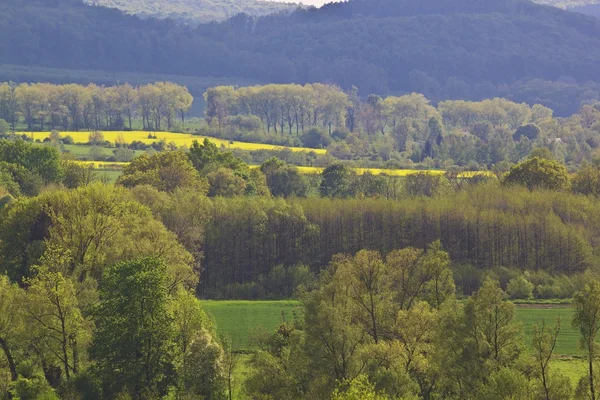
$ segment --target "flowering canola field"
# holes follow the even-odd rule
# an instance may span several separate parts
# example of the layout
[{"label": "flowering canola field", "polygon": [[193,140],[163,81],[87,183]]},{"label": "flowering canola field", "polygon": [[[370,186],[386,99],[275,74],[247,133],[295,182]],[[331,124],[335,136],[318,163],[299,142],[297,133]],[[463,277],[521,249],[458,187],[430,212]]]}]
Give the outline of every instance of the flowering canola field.
[{"label": "flowering canola field", "polygon": [[[368,168],[355,168],[354,170],[360,175],[368,172],[374,175],[386,174],[386,175],[398,177],[402,177],[419,173],[425,173],[435,175],[441,175],[446,172],[442,170],[427,170],[405,169],[390,169]],[[122,162],[85,161],[75,161],[82,165],[92,165],[95,169],[106,170],[122,170],[130,163]],[[298,169],[301,174],[320,174],[324,168],[305,166],[299,166]],[[483,174],[488,175],[491,173],[487,172],[475,172],[464,172],[460,174],[460,178],[470,178],[474,176]],[[252,168],[260,168],[256,164],[249,167]]]},{"label": "flowering canola field", "polygon": [[[198,136],[188,134],[165,132],[154,132],[151,134],[157,138],[148,138],[149,132],[143,131],[102,131],[105,141],[114,142],[123,139],[125,143],[130,143],[134,141],[140,141],[146,144],[151,144],[165,139],[166,143],[175,143],[178,147],[185,146],[191,146],[194,141],[202,142],[206,138],[219,147],[224,147],[230,149],[236,149],[249,151],[262,150],[283,150],[287,147],[267,144],[240,142],[210,137]],[[70,132],[61,132],[61,136],[71,136],[76,144],[84,144],[89,142],[89,132]],[[315,149],[300,147],[289,147],[290,151],[303,152],[314,152],[322,155],[328,152],[324,149]],[[43,140],[49,137],[50,132],[24,132],[34,140]]]}]

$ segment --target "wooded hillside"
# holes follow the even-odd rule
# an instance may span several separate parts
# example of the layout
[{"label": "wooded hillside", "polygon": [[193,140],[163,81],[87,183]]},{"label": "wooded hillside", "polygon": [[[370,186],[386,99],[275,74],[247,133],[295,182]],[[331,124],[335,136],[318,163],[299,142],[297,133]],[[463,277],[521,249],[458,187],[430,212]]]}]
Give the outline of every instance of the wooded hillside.
[{"label": "wooded hillside", "polygon": [[450,98],[479,99],[499,95],[521,101],[546,103],[552,97],[561,96],[560,104],[553,105],[558,115],[572,114],[580,107],[581,101],[599,98],[600,21],[578,14],[521,1],[483,1],[461,0],[448,7],[446,1],[430,0],[424,2],[376,0],[368,2],[358,0],[311,10],[298,10],[290,16],[270,16],[255,20],[241,15],[226,23],[201,25],[193,28],[166,21],[146,20],[124,15],[117,10],[86,6],[73,2],[43,2],[23,0],[0,4],[0,49],[5,63],[71,69],[92,69],[199,76],[250,78],[265,82],[331,82],[347,89],[354,85],[361,89],[361,94],[413,91],[423,93],[434,102]]}]

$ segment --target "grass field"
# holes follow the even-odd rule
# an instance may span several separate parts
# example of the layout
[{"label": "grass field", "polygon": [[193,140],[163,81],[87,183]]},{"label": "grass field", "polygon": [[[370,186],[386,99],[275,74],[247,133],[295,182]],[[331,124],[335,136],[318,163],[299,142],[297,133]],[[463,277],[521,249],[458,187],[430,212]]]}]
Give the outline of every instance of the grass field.
[{"label": "grass field", "polygon": [[561,323],[561,327],[555,351],[555,355],[568,356],[577,356],[582,354],[578,348],[579,332],[571,326],[571,322],[574,310],[572,308],[529,305],[527,306],[518,306],[517,310],[516,319],[523,324],[524,330],[527,340],[526,344],[530,346],[534,325],[538,324],[541,326],[543,322],[548,326],[554,326],[558,317],[560,317]]},{"label": "grass field", "polygon": [[[300,304],[296,301],[202,301],[205,311],[214,317],[219,335],[233,339],[235,350],[252,351],[252,346],[248,339],[256,332],[263,331],[273,332],[283,320],[293,321],[295,315],[299,316],[301,312]],[[553,368],[571,379],[574,388],[579,380],[586,372],[586,363],[581,352],[578,348],[578,332],[570,326],[574,309],[562,306],[535,305],[517,306],[516,320],[523,324],[525,336],[525,345],[530,346],[534,324],[540,325],[545,322],[547,326],[554,326],[557,317],[561,317],[561,329],[555,353],[557,357],[552,364]],[[247,363],[249,359],[249,355],[241,355],[235,375],[236,385],[236,399],[239,390],[248,372]]]},{"label": "grass field", "polygon": [[[124,139],[125,143],[130,143],[133,141],[140,141],[146,144],[151,144],[163,140],[169,143],[173,142],[178,146],[191,146],[194,141],[202,142],[206,137],[188,134],[165,132],[155,132],[151,133],[157,138],[149,138],[149,132],[145,131],[103,131],[104,139],[113,143],[117,140]],[[267,144],[251,143],[224,140],[218,138],[207,137],[209,140],[218,146],[230,149],[237,149],[249,151],[256,150],[281,150],[286,147]],[[76,144],[89,143],[89,132],[61,132],[61,136],[71,136]],[[323,149],[315,149],[300,147],[290,147],[289,149],[293,151],[304,152],[314,152],[317,154],[325,154],[328,152]],[[23,132],[35,140],[44,140],[49,136],[50,132]]]},{"label": "grass field", "polygon": [[[65,151],[67,151],[77,158],[82,158],[88,156],[92,147],[92,146],[83,145],[79,145],[73,144],[75,145],[63,145]],[[98,147],[97,150],[103,155],[107,157],[114,156],[113,151],[116,149],[112,148]],[[140,155],[145,154],[145,151],[141,150],[134,150],[134,154],[136,157]]]},{"label": "grass field", "polygon": [[[202,301],[205,310],[214,316],[220,334],[231,337],[238,341],[240,349],[248,350],[248,338],[255,329],[262,329],[273,331],[282,321],[282,313],[287,321],[292,321],[294,317],[293,312],[298,316],[301,311],[298,301]],[[529,346],[534,324],[540,325],[545,322],[547,326],[554,325],[557,317],[561,317],[561,329],[555,354],[563,356],[577,356],[582,354],[577,348],[579,333],[571,327],[571,321],[574,309],[562,307],[558,308],[528,306],[517,308],[516,320],[523,324],[525,335]]]},{"label": "grass field", "polygon": [[294,318],[294,314],[299,315],[300,310],[298,301],[202,301],[203,309],[214,317],[219,335],[233,339],[234,347],[239,350],[249,350],[250,348],[248,339],[251,335],[260,330],[273,331],[284,319],[291,322]]}]

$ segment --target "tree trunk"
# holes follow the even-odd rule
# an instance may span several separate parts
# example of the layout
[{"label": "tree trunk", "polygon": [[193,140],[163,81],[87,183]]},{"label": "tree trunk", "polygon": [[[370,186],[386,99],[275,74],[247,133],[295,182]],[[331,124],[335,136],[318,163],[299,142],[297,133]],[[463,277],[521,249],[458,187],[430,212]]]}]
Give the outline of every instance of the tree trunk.
[{"label": "tree trunk", "polygon": [[[589,374],[590,388],[591,400],[596,400],[596,395],[594,385],[593,364],[593,351],[591,351],[589,355],[588,361],[589,363]],[[590,340],[594,340],[593,338]]]},{"label": "tree trunk", "polygon": [[11,380],[15,382],[18,378],[18,376],[15,363],[10,350],[7,343],[6,342],[3,338],[0,338],[0,345],[2,348],[5,354],[7,361],[8,362],[11,375]]}]

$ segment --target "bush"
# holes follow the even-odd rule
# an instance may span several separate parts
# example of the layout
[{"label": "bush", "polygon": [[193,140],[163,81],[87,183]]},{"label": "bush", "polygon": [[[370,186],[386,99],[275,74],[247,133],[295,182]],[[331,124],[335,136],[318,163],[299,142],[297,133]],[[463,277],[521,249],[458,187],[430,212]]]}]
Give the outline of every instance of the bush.
[{"label": "bush", "polygon": [[59,400],[59,398],[54,391],[48,384],[45,379],[38,377],[34,377],[31,379],[21,378],[11,384],[10,392],[13,397],[20,400]]},{"label": "bush", "polygon": [[3,135],[9,132],[10,128],[9,124],[3,119],[0,119],[0,135]]},{"label": "bush", "polygon": [[259,117],[252,115],[239,115],[227,117],[225,121],[225,125],[244,131],[258,131],[262,127],[262,123]]},{"label": "bush", "polygon": [[312,128],[301,136],[301,141],[303,146],[311,148],[325,148],[331,143],[331,139],[328,134],[325,133],[316,128]]},{"label": "bush", "polygon": [[517,278],[510,280],[507,286],[507,292],[511,299],[528,299],[532,297],[534,285],[522,276]]}]

